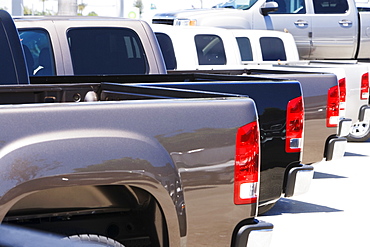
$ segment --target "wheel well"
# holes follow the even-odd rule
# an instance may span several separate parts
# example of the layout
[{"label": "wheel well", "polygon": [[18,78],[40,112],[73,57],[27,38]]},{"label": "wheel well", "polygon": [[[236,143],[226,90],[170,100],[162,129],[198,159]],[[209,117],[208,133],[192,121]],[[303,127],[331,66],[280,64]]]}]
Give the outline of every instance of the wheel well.
[{"label": "wheel well", "polygon": [[65,187],[42,190],[31,194],[19,200],[8,212],[4,219],[3,223],[19,225],[30,228],[56,233],[65,236],[80,234],[95,234],[109,237],[123,244],[127,247],[132,246],[168,246],[168,238],[167,229],[163,213],[158,203],[152,195],[146,191],[137,187],[118,185],[104,185],[102,186],[79,186]]}]

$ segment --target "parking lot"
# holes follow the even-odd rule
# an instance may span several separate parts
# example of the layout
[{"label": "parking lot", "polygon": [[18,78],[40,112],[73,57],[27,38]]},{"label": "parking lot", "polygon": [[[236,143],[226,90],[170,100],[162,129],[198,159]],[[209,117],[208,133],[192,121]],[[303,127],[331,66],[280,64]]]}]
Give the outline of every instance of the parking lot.
[{"label": "parking lot", "polygon": [[274,224],[274,232],[270,247],[323,246],[370,246],[369,233],[368,233],[370,218],[368,207],[370,203],[369,197],[370,181],[370,141],[363,143],[348,143],[347,145],[345,157],[340,160],[327,162],[322,162],[314,165],[315,169],[314,178],[309,192],[303,195],[291,198],[284,198],[279,201],[274,208],[263,216],[258,217],[260,220],[264,220]]}]

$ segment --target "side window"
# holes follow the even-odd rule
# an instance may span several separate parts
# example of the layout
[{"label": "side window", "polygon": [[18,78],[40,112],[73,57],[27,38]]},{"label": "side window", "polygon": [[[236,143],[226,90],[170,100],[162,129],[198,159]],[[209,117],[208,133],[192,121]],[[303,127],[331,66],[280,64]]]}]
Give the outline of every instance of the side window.
[{"label": "side window", "polygon": [[263,61],[278,61],[278,60],[282,61],[286,61],[286,56],[285,49],[283,41],[279,38],[273,37],[262,37],[260,38],[260,42],[262,53]]},{"label": "side window", "polygon": [[162,33],[155,33],[165,61],[167,71],[168,70],[173,70],[177,68],[177,63],[173,45],[171,38],[166,34]]},{"label": "side window", "polygon": [[274,12],[269,13],[271,14],[304,14],[306,13],[305,2],[304,0],[270,0],[278,3],[278,10]]},{"label": "side window", "polygon": [[18,30],[23,47],[25,55],[27,65],[30,76],[52,76],[56,75],[53,51],[49,35],[47,31],[43,29],[21,29]]},{"label": "side window", "polygon": [[253,61],[253,57],[251,45],[249,38],[243,37],[238,37],[236,38],[238,45],[242,61]]},{"label": "side window", "polygon": [[133,30],[126,28],[98,28],[74,28],[67,31],[67,38],[69,43],[72,62],[75,75],[92,75],[115,74],[146,74],[148,70],[147,61],[143,47],[139,37]]},{"label": "side window", "polygon": [[226,57],[223,43],[220,37],[216,35],[196,35],[195,37],[195,41],[198,58],[198,61],[199,65],[225,65],[226,63]]},{"label": "side window", "polygon": [[315,14],[340,14],[345,13],[347,12],[349,8],[348,3],[346,0],[313,0]]}]

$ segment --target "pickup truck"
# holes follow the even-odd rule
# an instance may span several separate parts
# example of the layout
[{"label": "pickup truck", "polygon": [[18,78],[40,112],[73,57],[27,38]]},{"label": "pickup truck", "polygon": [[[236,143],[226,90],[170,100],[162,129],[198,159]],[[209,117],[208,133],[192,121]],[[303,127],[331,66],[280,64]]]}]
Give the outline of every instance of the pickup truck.
[{"label": "pickup truck", "polygon": [[274,1],[258,0],[253,1],[241,0],[232,0],[215,5],[212,9],[191,9],[174,11],[170,11],[163,13],[158,13],[153,17],[152,22],[158,24],[163,24],[179,26],[212,26],[216,27],[264,30],[277,30],[291,33],[295,38],[300,56],[305,59],[370,59],[370,39],[368,34],[370,13],[364,8],[357,9],[354,0],[278,0]]},{"label": "pickup truck", "polygon": [[181,27],[157,24],[152,24],[151,26],[159,42],[165,61],[167,70],[209,70],[242,69],[246,67],[241,65],[278,64],[283,64],[289,61],[298,61],[299,57],[293,36],[287,33],[277,31],[263,30],[227,29],[222,28],[198,26],[196,27]]},{"label": "pickup truck", "polygon": [[362,142],[368,140],[370,137],[370,116],[369,93],[369,68],[368,64],[363,63],[356,61],[334,61],[326,60],[322,61],[317,60],[305,61],[288,63],[285,65],[272,65],[276,69],[293,70],[322,71],[333,72],[338,69],[345,71],[345,77],[339,77],[345,89],[345,95],[342,97],[346,100],[342,100],[344,104],[345,110],[344,116],[349,119],[353,120],[349,133],[346,137],[350,142]]},{"label": "pickup truck", "polygon": [[301,59],[370,59],[370,37],[368,31],[369,27],[370,13],[364,8],[357,9],[354,0],[278,0],[274,1],[258,0],[251,1],[247,0],[232,0],[215,5],[212,9],[193,9],[174,11],[170,11],[163,13],[158,13],[152,18],[152,23],[158,24],[196,26],[211,26],[235,29],[277,30],[291,33],[295,39]]},{"label": "pickup truck", "polygon": [[[268,119],[273,120],[278,117],[279,126],[262,126],[264,131],[271,127],[269,142],[273,144],[272,152],[291,151],[296,160],[289,164],[289,170],[276,166],[274,161],[270,168],[283,176],[287,192],[293,194],[298,190],[305,189],[312,176],[312,167],[302,166],[297,158],[300,154],[298,143],[301,137],[303,110],[300,82],[252,77],[234,77],[198,74],[182,75],[131,75],[29,76],[27,62],[27,51],[11,17],[7,12],[0,10],[0,102],[1,124],[0,161],[1,165],[0,196],[0,221],[4,224],[11,224],[55,233],[85,241],[99,241],[104,239],[106,246],[202,246],[211,244],[217,246],[267,246],[273,225],[255,219],[259,199],[260,175],[260,131],[255,102],[250,97],[240,94],[166,88],[163,84],[199,81],[214,86],[232,82],[257,90],[264,86],[279,104],[269,111]],[[126,58],[142,58],[142,43],[136,34],[121,26],[102,33],[111,46],[105,48],[104,52],[126,50]],[[111,31],[126,31],[123,39],[115,39]],[[148,71],[152,68],[147,57],[142,64]],[[156,41],[150,49],[160,51]],[[75,45],[75,38],[69,38],[69,45]],[[284,92],[284,98],[276,96],[277,91]],[[146,27],[145,23],[138,21],[139,28]],[[98,37],[89,41],[105,42]],[[118,41],[126,41],[126,46],[119,45]]]},{"label": "pickup truck", "polygon": [[[311,74],[315,73],[330,73],[336,75],[341,93],[340,118],[353,119],[353,123],[349,132],[344,133],[349,141],[365,141],[370,137],[369,118],[368,94],[369,86],[368,77],[369,69],[367,64],[351,61],[306,60],[300,61],[294,40],[291,34],[267,30],[226,29],[210,27],[176,27],[167,25],[153,24],[152,26],[162,49],[167,68],[170,73],[179,73],[192,70],[215,73],[240,74],[247,73],[256,75],[263,74],[273,77],[272,73],[277,73],[280,77],[300,79],[304,91],[312,97],[318,93],[327,92],[330,87],[330,82],[322,76]],[[306,130],[305,144],[312,142],[315,152],[305,148],[303,162],[314,162],[306,159],[309,153],[317,152],[317,142],[325,143],[325,138],[321,141],[313,137],[310,131],[322,133],[321,129],[325,129],[324,125],[319,129],[315,128]],[[321,97],[321,105],[327,104],[327,100]],[[301,75],[293,75],[294,71]],[[316,86],[312,87],[313,79]],[[301,74],[304,72],[312,73]]]},{"label": "pickup truck", "polygon": [[[56,68],[48,71],[47,75],[69,75],[104,74],[104,82],[122,83],[121,79],[116,79],[110,75],[130,73],[139,74],[147,73],[166,74],[164,62],[159,46],[152,30],[147,23],[133,20],[98,18],[58,18],[53,17],[41,18],[20,18],[14,18],[22,40],[25,50],[30,50],[28,64],[33,63],[31,69],[31,83],[43,83],[43,79],[40,75],[40,69],[45,63],[39,63],[44,57],[41,51],[46,48],[52,51],[53,56],[47,56],[51,68]],[[263,118],[259,122],[261,131],[262,151],[261,182],[259,200],[259,214],[268,209],[284,194],[288,196],[296,195],[307,191],[308,186],[293,193],[287,184],[292,170],[305,170],[308,177],[312,175],[312,166],[301,166],[301,160],[303,136],[303,126],[297,129],[296,137],[292,139],[287,138],[286,128],[289,124],[286,117],[285,112],[290,101],[299,97],[301,88],[291,89],[285,94],[276,94],[280,87],[284,87],[278,80],[268,83],[267,82],[254,85],[249,77],[227,77],[207,75],[202,75],[202,79],[188,80],[200,85],[202,80],[208,82],[202,85],[202,91],[210,91],[219,93],[223,91],[235,94],[248,95],[255,101],[258,111]],[[112,29],[123,26],[130,37],[140,37],[127,44],[136,43],[135,50],[127,48],[129,56],[148,57],[148,63],[141,63],[143,69],[133,70],[117,67],[125,64],[116,63],[117,60],[123,60],[127,55],[120,56],[120,53],[115,50],[117,45],[110,30],[116,31],[122,29]],[[172,77],[167,76],[159,80],[176,83],[177,74]],[[334,150],[334,146],[342,146],[343,142],[337,142],[333,140],[329,147]],[[58,83],[64,80],[48,78],[48,82]],[[222,80],[236,82],[228,84],[225,82],[211,83],[211,81]],[[146,50],[155,47],[160,51],[154,53]],[[310,178],[302,179],[302,184],[309,184]],[[131,81],[125,78],[125,82],[140,83],[137,79]],[[79,35],[80,30],[90,30],[89,35],[85,32]],[[113,45],[113,55],[108,49]],[[169,84],[162,86],[170,88],[174,86]],[[92,31],[96,32],[96,37],[92,37]],[[155,65],[157,61],[161,62],[160,66]],[[130,66],[139,66],[129,62]],[[149,58],[158,55],[157,59]],[[148,83],[148,79],[141,82]],[[89,63],[91,66],[82,66]],[[162,69],[151,70],[158,67]],[[105,35],[101,40],[100,35]],[[286,145],[288,151],[284,150]],[[110,36],[110,40],[105,38]],[[181,79],[180,83],[185,80]]]},{"label": "pickup truck", "polygon": [[[13,17],[19,31],[26,57],[27,65],[30,76],[73,75],[98,75],[106,73],[111,74],[165,74],[166,70],[160,49],[157,49],[157,45],[152,43],[155,37],[152,31],[146,22],[128,19],[95,17],[73,17],[69,18],[59,17],[40,17],[31,16],[27,17]],[[125,49],[119,49],[118,45],[115,46],[109,42],[117,42],[122,37],[127,45]],[[60,38],[58,35],[64,35]],[[93,26],[94,30],[90,30]]]},{"label": "pickup truck", "polygon": [[[274,31],[236,30],[231,30],[219,28],[199,27],[174,27],[166,25],[153,24],[152,26],[163,52],[168,73],[185,73],[191,71],[228,74],[250,74],[260,76],[295,79],[300,81],[303,92],[305,107],[305,125],[302,163],[307,164],[319,162],[323,159],[332,160],[335,149],[326,147],[328,142],[346,142],[343,135],[347,135],[348,131],[337,136],[337,124],[342,125],[344,120],[338,122],[338,118],[345,116],[345,100],[340,104],[337,100],[338,105],[334,108],[329,106],[331,102],[329,95],[331,90],[338,87],[337,77],[333,74],[319,72],[319,69],[308,69],[317,73],[304,73],[302,69],[295,71],[285,66],[277,66],[273,68],[269,66],[251,66],[257,64],[283,64],[298,58],[297,49],[294,53],[294,40],[290,34]],[[342,152],[333,159],[343,157],[345,149],[342,145]],[[244,56],[242,51],[247,51],[250,55]],[[322,109],[330,109],[334,112],[328,111],[318,111]],[[343,92],[343,83],[339,83]],[[328,122],[336,120],[332,124]],[[339,76],[340,73],[334,70]],[[272,43],[281,45],[273,45]],[[244,59],[242,57],[250,57]]]},{"label": "pickup truck", "polygon": [[[182,10],[156,14],[151,22],[158,24],[164,24],[178,26],[209,26],[229,28],[273,30],[288,32],[293,35],[301,58],[306,59],[357,59],[366,61],[367,65],[370,58],[370,37],[369,33],[370,13],[369,5],[360,1],[348,0],[280,0],[272,1],[258,0],[254,1],[238,0],[233,0],[218,4],[211,9],[200,9]],[[348,137],[349,141],[364,141],[370,138],[370,123],[368,104],[364,103],[360,109],[350,109],[354,124]],[[369,98],[356,95],[353,94],[359,90],[362,96],[369,87],[360,85],[352,91],[347,91],[348,96],[353,95],[356,102],[355,107],[358,101],[366,102]]]}]

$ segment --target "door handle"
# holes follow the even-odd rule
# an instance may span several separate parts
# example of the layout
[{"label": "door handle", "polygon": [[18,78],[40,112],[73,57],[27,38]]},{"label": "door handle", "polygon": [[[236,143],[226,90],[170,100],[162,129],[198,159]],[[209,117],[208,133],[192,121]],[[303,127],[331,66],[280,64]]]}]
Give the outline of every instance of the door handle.
[{"label": "door handle", "polygon": [[338,23],[342,26],[347,27],[352,26],[352,21],[344,19],[344,20],[339,21]]},{"label": "door handle", "polygon": [[299,27],[304,27],[308,26],[308,22],[304,20],[298,20],[294,22],[295,25]]}]

